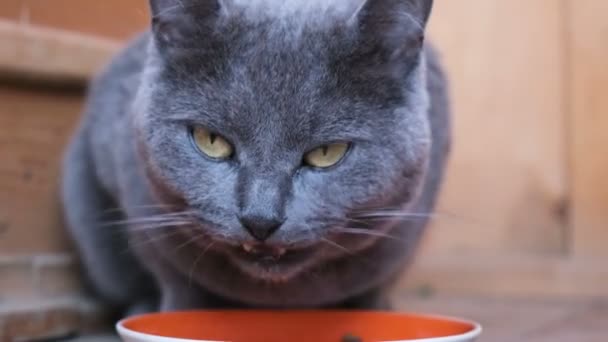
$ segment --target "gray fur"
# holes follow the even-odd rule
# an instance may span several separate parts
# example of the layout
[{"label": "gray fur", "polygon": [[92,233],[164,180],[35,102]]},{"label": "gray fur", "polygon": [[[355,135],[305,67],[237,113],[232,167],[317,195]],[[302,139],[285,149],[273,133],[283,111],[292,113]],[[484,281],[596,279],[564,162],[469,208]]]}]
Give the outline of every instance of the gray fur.
[{"label": "gray fur", "polygon": [[[84,117],[67,153],[64,166],[63,198],[67,221],[81,253],[88,275],[100,295],[112,304],[140,311],[179,309],[198,307],[338,307],[369,308],[382,304],[384,290],[409,262],[426,224],[426,217],[384,215],[386,208],[408,213],[431,213],[441,180],[450,142],[446,87],[435,53],[422,46],[423,28],[431,8],[431,0],[369,0],[329,26],[305,21],[293,25],[271,15],[257,21],[229,0],[152,0],[153,28],[134,41],[93,81]],[[301,258],[291,262],[283,258],[268,262],[242,256],[241,245],[257,243],[238,219],[250,214],[258,217],[281,218],[282,226],[264,242],[266,247],[285,248]],[[222,162],[208,159],[195,149],[188,134],[192,125],[200,125],[221,134],[235,146],[235,158]],[[353,143],[345,159],[330,169],[318,170],[302,165],[303,154],[316,147],[336,140]],[[373,234],[346,234],[339,229],[353,227]],[[258,0],[269,5],[276,1]]]}]

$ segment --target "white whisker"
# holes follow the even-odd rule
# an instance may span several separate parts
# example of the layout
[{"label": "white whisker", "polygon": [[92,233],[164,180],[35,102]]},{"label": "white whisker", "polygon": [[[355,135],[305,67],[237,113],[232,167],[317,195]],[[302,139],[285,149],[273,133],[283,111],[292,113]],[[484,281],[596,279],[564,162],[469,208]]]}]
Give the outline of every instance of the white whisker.
[{"label": "white whisker", "polygon": [[322,241],[338,249],[339,249],[348,254],[352,254],[354,253],[345,247],[329,239],[322,237],[321,240]]},{"label": "white whisker", "polygon": [[[166,204],[148,204],[146,205],[140,205],[130,206],[130,208],[135,209],[170,209],[175,208],[175,206]],[[125,208],[118,207],[114,207],[116,208],[110,208],[103,211],[104,213],[119,212],[123,212]]]},{"label": "white whisker", "polygon": [[193,222],[187,221],[169,221],[164,223],[154,224],[137,224],[133,226],[127,227],[126,226],[126,230],[134,232],[148,231],[152,231],[161,230],[166,228],[177,227],[191,226]]},{"label": "white whisker", "polygon": [[102,223],[102,226],[131,225],[146,223],[163,223],[168,222],[172,220],[178,221],[179,218],[183,221],[191,217],[192,213],[190,212],[178,212],[176,213],[172,213],[157,215],[153,215],[142,217],[138,217],[130,218],[122,220],[111,221]]},{"label": "white whisker", "polygon": [[360,228],[341,227],[339,228],[334,228],[331,230],[332,232],[348,234],[366,236],[370,236],[390,239],[396,241],[405,242],[405,240],[401,238],[385,233],[372,230]]},{"label": "white whisker", "polygon": [[393,211],[395,212],[383,211],[375,212],[358,215],[355,217],[362,218],[394,218],[392,217],[401,218],[431,218],[438,216],[435,214],[422,214],[402,212]]},{"label": "white whisker", "polygon": [[129,241],[127,249],[122,252],[126,253],[133,249],[134,247],[138,247],[158,242],[175,235],[180,232],[176,230],[177,231],[172,231],[153,238],[150,238],[147,234],[147,239],[143,239],[140,241],[132,242],[131,240]]},{"label": "white whisker", "polygon": [[189,287],[193,286],[192,285],[192,280],[193,274],[199,262],[202,258],[207,252],[214,244],[215,242],[213,241],[209,243],[205,248],[197,257],[194,261],[189,273]]},{"label": "white whisker", "polygon": [[179,245],[174,249],[174,253],[176,253],[180,250],[188,245],[193,243],[197,241],[199,239],[205,235],[200,234],[196,234],[195,236],[189,239],[185,242]]}]

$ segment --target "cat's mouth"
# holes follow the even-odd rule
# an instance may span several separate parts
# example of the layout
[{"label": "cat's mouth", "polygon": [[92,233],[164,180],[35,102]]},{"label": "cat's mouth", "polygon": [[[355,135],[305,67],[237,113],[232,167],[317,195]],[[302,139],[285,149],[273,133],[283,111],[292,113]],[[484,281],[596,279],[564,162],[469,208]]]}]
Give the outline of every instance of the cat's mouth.
[{"label": "cat's mouth", "polygon": [[237,254],[244,259],[253,262],[270,265],[281,264],[287,265],[296,264],[305,260],[312,253],[312,249],[308,248],[290,249],[283,247],[281,247],[266,245],[244,243],[241,246],[236,248]]},{"label": "cat's mouth", "polygon": [[259,244],[243,243],[242,245],[231,247],[230,255],[233,262],[243,271],[253,277],[275,281],[285,281],[301,271],[311,259],[314,253],[314,248],[291,248]]},{"label": "cat's mouth", "polygon": [[248,254],[255,255],[267,255],[272,257],[278,259],[287,253],[287,249],[284,247],[275,247],[250,243],[243,243],[241,246],[243,251]]}]

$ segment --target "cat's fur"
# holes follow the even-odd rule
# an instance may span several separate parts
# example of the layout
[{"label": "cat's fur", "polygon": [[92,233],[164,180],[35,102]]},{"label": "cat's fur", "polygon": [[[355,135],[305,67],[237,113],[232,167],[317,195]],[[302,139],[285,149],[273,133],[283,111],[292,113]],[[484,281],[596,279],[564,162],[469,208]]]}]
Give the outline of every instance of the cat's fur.
[{"label": "cat's fur", "polygon": [[[442,177],[449,146],[449,121],[445,81],[434,53],[421,43],[432,0],[286,0],[152,0],[153,28],[134,41],[92,83],[87,108],[64,162],[63,195],[66,217],[90,280],[101,296],[110,303],[130,308],[132,312],[208,307],[245,306],[291,308],[330,307],[372,308],[382,305],[384,291],[409,262],[426,224],[425,215],[405,215],[431,212]],[[265,242],[269,249],[287,248],[288,254],[278,260],[262,262],[242,251],[242,244],[254,242],[237,218],[251,212],[262,217],[281,217],[282,227]],[[188,133],[193,125],[201,125],[226,137],[235,147],[234,159],[221,162],[205,158],[193,145]],[[342,163],[325,171],[302,166],[303,154],[318,146],[335,141],[347,141],[353,143]]]}]

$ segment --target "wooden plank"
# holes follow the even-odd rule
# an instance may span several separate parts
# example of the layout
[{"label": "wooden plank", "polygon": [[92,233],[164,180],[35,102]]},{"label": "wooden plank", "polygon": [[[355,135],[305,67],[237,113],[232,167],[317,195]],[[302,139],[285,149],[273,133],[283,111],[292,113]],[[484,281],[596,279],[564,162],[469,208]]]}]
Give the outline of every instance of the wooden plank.
[{"label": "wooden plank", "polygon": [[98,70],[119,47],[117,42],[105,39],[95,38],[65,31],[28,26],[22,26],[13,22],[0,20],[0,76],[5,75],[14,79],[21,78],[28,78],[40,82],[79,82],[83,84],[94,72]]},{"label": "wooden plank", "polygon": [[67,0],[0,0],[0,18],[34,25],[61,29],[123,40],[131,37],[149,24],[148,5],[148,0],[115,0],[93,1]]},{"label": "wooden plank", "polygon": [[4,298],[0,305],[0,341],[6,342],[29,341],[64,341],[66,337],[74,336],[69,334],[73,332],[80,334],[106,332],[110,321],[110,312],[99,304],[79,294],[69,297],[18,299],[10,299]]},{"label": "wooden plank", "polygon": [[409,271],[398,286],[399,289],[424,287],[448,293],[537,298],[563,297],[572,298],[608,297],[608,269],[604,266],[608,263],[608,259],[571,259],[559,257],[518,256],[489,257],[485,255],[471,255],[465,256],[449,255],[420,257],[413,269]]},{"label": "wooden plank", "polygon": [[541,325],[536,329],[516,340],[532,342],[569,342],[573,341],[580,342],[605,342],[608,336],[608,325],[605,324],[608,320],[608,306],[595,303],[584,309],[574,310],[570,309],[569,315],[565,316],[560,320]]},{"label": "wooden plank", "polygon": [[2,158],[0,164],[0,224],[3,228],[0,234],[0,252],[3,256],[61,252],[69,250],[61,215],[58,186],[60,160],[67,140],[71,133],[81,109],[82,96],[58,93],[43,93],[25,89],[21,90],[0,86],[0,154]]},{"label": "wooden plank", "polygon": [[559,1],[549,0],[530,1],[524,0],[438,0],[431,24],[431,37],[442,51],[452,86],[454,114],[454,148],[449,172],[439,207],[440,212],[456,214],[466,219],[452,220],[449,215],[439,216],[429,241],[430,253],[459,253],[465,251],[498,255],[512,253],[555,255],[563,253],[567,227],[563,209],[567,198],[564,96],[563,89],[564,76],[563,31],[562,13]]},{"label": "wooden plank", "polygon": [[525,298],[516,299],[494,298],[475,296],[448,296],[440,295],[429,298],[420,298],[410,295],[405,296],[400,295],[395,298],[397,307],[408,311],[447,315],[477,320],[483,327],[483,333],[480,341],[499,342],[513,342],[517,341],[538,342],[605,342],[608,335],[608,325],[605,324],[608,319],[608,305],[598,305],[596,301],[582,300],[545,300]]},{"label": "wooden plank", "polygon": [[572,100],[571,105],[571,128],[572,144],[570,150],[573,194],[572,199],[572,223],[574,228],[572,249],[575,256],[608,256],[608,97],[606,93],[608,86],[608,21],[605,16],[608,11],[608,2],[595,0],[570,0],[568,11],[571,17],[569,30],[570,36],[570,72]]}]

